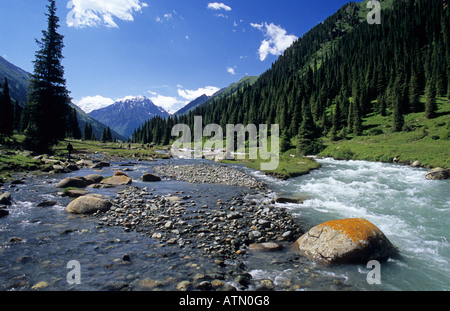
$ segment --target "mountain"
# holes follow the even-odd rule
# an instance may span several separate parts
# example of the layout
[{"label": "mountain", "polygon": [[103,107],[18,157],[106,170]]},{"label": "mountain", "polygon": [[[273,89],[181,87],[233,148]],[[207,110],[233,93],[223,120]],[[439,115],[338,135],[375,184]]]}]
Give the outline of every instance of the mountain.
[{"label": "mountain", "polygon": [[174,115],[181,115],[187,113],[191,110],[203,104],[209,100],[212,96],[208,96],[204,94],[203,95],[194,100],[176,112],[175,113]]},{"label": "mountain", "polygon": [[[359,3],[350,2],[313,28],[295,42],[251,85],[245,85],[238,91],[228,96],[216,97],[212,102],[198,106],[192,111],[194,115],[202,116],[205,124],[280,124],[282,150],[296,148],[300,153],[313,154],[320,152],[322,140],[349,140],[359,136],[382,135],[394,132],[409,132],[416,124],[407,122],[409,114],[426,112],[428,120],[438,115],[444,97],[450,98],[450,10],[445,0],[381,0],[381,24],[369,23],[367,17],[372,10],[367,8],[368,0]],[[174,123],[174,118],[169,118],[163,122],[156,120],[147,124],[132,139],[137,142],[151,136],[153,143],[163,142],[164,135],[155,136],[154,133],[165,133],[166,127]],[[374,125],[364,122],[369,116],[387,120],[390,125],[374,132]],[[175,121],[193,127],[193,120],[187,115],[179,115]]]},{"label": "mountain", "polygon": [[259,77],[257,76],[246,76],[239,81],[235,83],[233,83],[227,87],[223,88],[211,96],[203,95],[191,102],[187,105],[175,113],[174,115],[180,115],[188,113],[189,111],[193,111],[196,108],[210,103],[214,100],[227,96],[234,94],[237,90],[247,85],[251,85],[255,83]]},{"label": "mountain", "polygon": [[[0,83],[3,83],[4,76],[7,78],[10,90],[10,95],[13,100],[17,101],[22,108],[27,100],[28,83],[30,74],[1,57],[0,58]],[[106,128],[106,125],[88,115],[74,104],[70,103],[71,107],[76,109],[80,129],[82,134],[86,123],[92,124],[93,129],[95,136],[99,139],[101,136],[104,128]],[[112,131],[112,136],[123,141],[127,139],[115,131]]]},{"label": "mountain", "polygon": [[18,67],[8,62],[7,60],[0,56],[0,83],[2,83],[3,85],[4,77],[7,77],[10,91],[10,95],[14,100],[18,101],[21,106],[23,106],[26,100],[27,95],[27,91],[29,76],[30,74]]},{"label": "mountain", "polygon": [[90,112],[89,115],[107,125],[112,129],[125,137],[131,137],[135,129],[140,126],[148,120],[154,118],[155,116],[159,116],[163,118],[170,116],[170,114],[162,108],[157,106],[149,99],[143,96],[139,96],[137,97],[129,97],[119,101],[107,107]]}]

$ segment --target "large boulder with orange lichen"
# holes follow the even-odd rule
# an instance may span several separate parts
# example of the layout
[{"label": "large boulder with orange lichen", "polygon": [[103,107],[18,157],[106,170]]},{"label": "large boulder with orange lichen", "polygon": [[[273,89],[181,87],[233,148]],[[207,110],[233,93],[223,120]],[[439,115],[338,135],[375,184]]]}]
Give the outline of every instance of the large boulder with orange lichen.
[{"label": "large boulder with orange lichen", "polygon": [[326,222],[311,229],[294,243],[294,249],[303,255],[312,259],[328,264],[366,263],[371,260],[377,260],[382,261],[395,256],[397,252],[396,249],[383,233],[375,225],[364,219],[360,218],[345,219]]}]

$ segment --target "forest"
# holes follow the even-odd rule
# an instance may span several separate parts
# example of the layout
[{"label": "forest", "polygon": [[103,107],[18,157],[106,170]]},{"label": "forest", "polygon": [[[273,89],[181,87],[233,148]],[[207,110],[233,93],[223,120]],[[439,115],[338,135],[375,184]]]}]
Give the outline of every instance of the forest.
[{"label": "forest", "polygon": [[[224,128],[226,124],[268,124],[280,124],[282,151],[296,147],[301,154],[317,154],[323,147],[319,139],[326,137],[334,141],[363,135],[362,119],[370,115],[390,116],[391,120],[390,130],[394,132],[409,131],[408,125],[404,121],[406,114],[424,112],[429,120],[437,116],[437,97],[450,97],[450,43],[449,39],[450,21],[447,1],[437,0],[395,0],[384,2],[380,24],[369,24],[365,18],[368,11],[363,3],[349,3],[296,41],[254,84],[244,86],[231,95],[201,106],[186,114],[163,119],[157,117],[148,121],[135,131],[132,138],[133,142],[142,143],[169,144],[172,139],[171,128],[178,123],[186,124],[192,128],[194,116],[202,116],[204,124],[218,124]],[[419,96],[425,96],[425,103],[419,100]]]}]

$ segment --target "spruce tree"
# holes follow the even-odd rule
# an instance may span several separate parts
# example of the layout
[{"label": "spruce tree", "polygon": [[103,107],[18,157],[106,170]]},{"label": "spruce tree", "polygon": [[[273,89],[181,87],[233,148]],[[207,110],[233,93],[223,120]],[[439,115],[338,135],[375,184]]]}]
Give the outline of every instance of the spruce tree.
[{"label": "spruce tree", "polygon": [[14,109],[13,104],[10,97],[8,81],[5,76],[3,88],[3,92],[0,95],[0,134],[7,135],[7,136],[12,134],[14,125]]},{"label": "spruce tree", "polygon": [[431,79],[427,81],[427,82],[425,90],[426,103],[425,104],[425,114],[428,119],[434,118],[436,114],[437,108],[436,99],[435,97],[436,93],[434,79]]},{"label": "spruce tree", "polygon": [[59,23],[59,19],[56,15],[56,9],[55,0],[49,0],[48,11],[46,15],[48,19],[48,26],[47,30],[42,31],[43,36],[41,41],[36,40],[40,49],[35,53],[34,67],[34,71],[30,78],[28,96],[24,111],[27,115],[24,119],[28,123],[21,125],[26,128],[25,133],[26,136],[25,143],[28,149],[39,152],[48,152],[55,143],[65,137],[67,124],[65,116],[68,110],[70,100],[69,93],[65,86],[64,71],[61,61],[63,57],[62,50],[64,46],[63,41],[63,36],[58,33]]},{"label": "spruce tree", "polygon": [[401,98],[399,93],[399,89],[395,87],[392,96],[393,121],[392,129],[394,132],[398,132],[402,130],[404,123],[404,117],[401,102]]}]

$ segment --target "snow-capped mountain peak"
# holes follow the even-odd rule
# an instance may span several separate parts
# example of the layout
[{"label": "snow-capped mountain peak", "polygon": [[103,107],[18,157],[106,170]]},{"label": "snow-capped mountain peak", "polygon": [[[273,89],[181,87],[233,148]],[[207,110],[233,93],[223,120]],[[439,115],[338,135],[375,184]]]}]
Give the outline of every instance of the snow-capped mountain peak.
[{"label": "snow-capped mountain peak", "polygon": [[157,106],[149,99],[144,96],[128,96],[118,100],[113,104],[107,107],[93,111],[89,115],[109,126],[116,131],[126,137],[130,137],[135,129],[142,125],[146,121],[156,116],[165,117],[169,116],[169,113],[162,108]]}]

